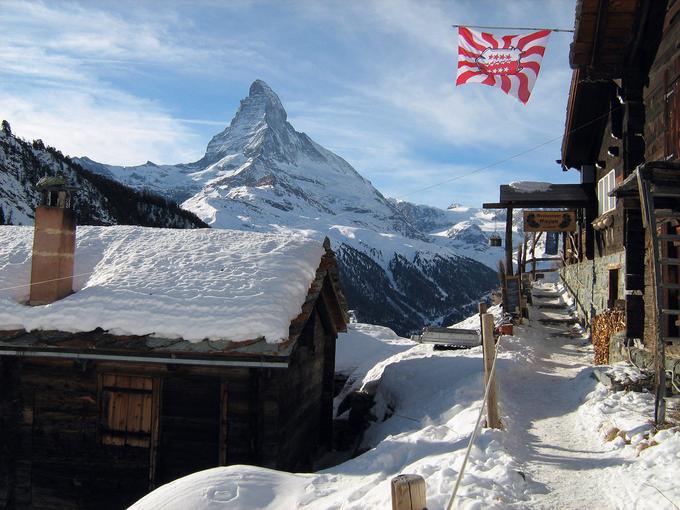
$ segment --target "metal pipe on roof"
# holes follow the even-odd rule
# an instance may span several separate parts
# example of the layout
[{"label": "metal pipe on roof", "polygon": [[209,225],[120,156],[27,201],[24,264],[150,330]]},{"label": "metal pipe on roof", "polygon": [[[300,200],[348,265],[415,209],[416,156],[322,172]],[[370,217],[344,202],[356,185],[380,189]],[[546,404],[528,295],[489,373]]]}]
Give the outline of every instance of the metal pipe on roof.
[{"label": "metal pipe on roof", "polygon": [[66,352],[58,352],[27,350],[0,350],[0,356],[33,357],[59,358],[64,359],[109,361],[138,362],[183,365],[208,366],[238,367],[259,368],[288,368],[288,362],[254,361],[217,360],[197,359],[171,358],[140,356],[132,356],[105,354],[97,354]]}]

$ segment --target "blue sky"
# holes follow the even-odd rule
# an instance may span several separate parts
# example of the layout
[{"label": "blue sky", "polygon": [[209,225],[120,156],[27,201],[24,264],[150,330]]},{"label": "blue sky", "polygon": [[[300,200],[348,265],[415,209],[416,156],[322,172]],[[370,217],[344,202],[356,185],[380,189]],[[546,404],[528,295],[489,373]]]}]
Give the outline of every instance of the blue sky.
[{"label": "blue sky", "polygon": [[[211,136],[226,127],[253,79],[263,79],[279,94],[293,126],[346,159],[385,195],[444,208],[453,202],[474,206],[498,199],[498,185],[515,180],[575,182],[578,174],[561,172],[558,164],[571,70],[567,62],[571,34],[552,33],[538,81],[527,106],[496,89],[478,85],[455,87],[457,39],[452,23],[573,28],[575,0],[460,1],[354,0],[262,1],[252,0],[61,2],[18,2],[3,0],[0,12],[0,117],[9,120],[16,135],[29,139],[39,138],[69,154],[112,164],[177,163],[200,159]],[[469,176],[465,174],[553,139],[557,139],[530,153]]]}]

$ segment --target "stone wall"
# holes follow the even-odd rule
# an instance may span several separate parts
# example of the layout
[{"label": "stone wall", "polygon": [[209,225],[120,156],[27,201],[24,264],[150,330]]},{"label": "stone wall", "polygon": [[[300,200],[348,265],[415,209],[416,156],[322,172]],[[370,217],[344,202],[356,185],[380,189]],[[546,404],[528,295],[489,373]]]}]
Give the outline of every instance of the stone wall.
[{"label": "stone wall", "polygon": [[597,257],[592,260],[585,260],[581,263],[565,266],[560,271],[560,277],[575,300],[578,316],[581,322],[588,327],[593,317],[608,308],[609,290],[609,269],[619,268],[618,287],[618,299],[624,299],[625,295],[624,281],[625,269],[625,252],[621,251],[616,253],[601,257]]}]

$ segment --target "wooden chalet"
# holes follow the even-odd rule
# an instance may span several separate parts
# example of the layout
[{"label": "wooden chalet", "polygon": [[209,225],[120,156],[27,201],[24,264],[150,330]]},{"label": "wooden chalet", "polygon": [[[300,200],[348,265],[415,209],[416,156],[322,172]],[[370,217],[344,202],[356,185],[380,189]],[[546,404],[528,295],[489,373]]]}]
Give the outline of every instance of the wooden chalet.
[{"label": "wooden chalet", "polygon": [[625,332],[619,344],[610,345],[610,360],[637,358],[639,364],[656,370],[657,376],[656,421],[664,420],[664,399],[672,393],[674,387],[665,380],[665,365],[680,353],[678,256],[680,192],[680,2],[660,0],[634,0],[611,2],[596,0],[581,0],[577,5],[575,34],[570,56],[573,72],[562,151],[562,169],[576,168],[581,174],[581,182],[592,187],[598,199],[584,209],[578,233],[570,240],[572,248],[562,277],[576,299],[580,315],[588,321],[609,309],[619,307],[625,311]]},{"label": "wooden chalet", "polygon": [[[80,331],[76,328],[20,327],[24,313],[40,323],[41,311],[54,314],[56,324],[69,324],[68,317],[85,317],[71,302],[93,289],[81,289],[45,306],[20,305],[12,301],[16,296],[0,295],[0,307],[11,311],[0,315],[0,504],[1,508],[119,509],[127,506],[157,486],[196,471],[222,465],[249,464],[287,470],[307,470],[316,456],[331,445],[335,346],[338,331],[346,330],[346,307],[339,285],[335,259],[328,242],[310,241],[301,248],[318,254],[315,271],[305,273],[283,266],[268,277],[295,286],[293,294],[272,296],[272,300],[292,301],[297,310],[291,317],[280,312],[287,334],[282,338],[232,338],[227,330],[221,338],[188,339],[175,335],[133,334],[110,329],[105,321],[98,327]],[[137,227],[87,227],[89,238],[134,243],[150,237],[159,247],[171,237],[181,244],[183,235],[193,251],[199,241],[218,236],[212,250],[229,241],[229,231],[210,230],[175,231]],[[70,213],[60,205],[46,205],[38,211],[34,245],[45,251],[69,249],[67,239],[75,238],[71,221],[54,221],[46,231],[38,222],[47,215],[53,220]],[[271,249],[272,236],[239,232],[239,236],[254,236],[249,248],[263,252],[256,265],[258,270],[271,261],[280,261],[286,246]],[[168,323],[178,314],[189,332],[192,328],[194,299],[173,299],[164,301]],[[29,227],[0,227],[0,239],[13,245],[13,255],[26,247],[34,233]],[[215,279],[214,314],[216,322],[239,303],[238,295],[219,294],[220,282]],[[0,288],[19,273],[27,275],[26,264],[9,269],[0,265]],[[36,279],[40,256],[35,256],[32,288],[50,286],[49,269]],[[41,303],[50,302],[50,288],[37,292]],[[140,287],[155,274],[147,268],[139,277]],[[64,294],[61,282],[53,297],[59,299]],[[225,275],[225,286],[231,274],[248,273],[240,270]],[[257,322],[245,313],[242,321]],[[62,250],[61,259],[74,258]],[[220,278],[219,269],[207,276]],[[119,319],[103,313],[108,322]],[[97,288],[97,281],[90,279],[88,285]],[[143,306],[133,299],[128,306]],[[74,255],[79,258],[80,239]],[[119,237],[116,229],[127,229]],[[281,302],[271,303],[278,310]],[[66,319],[55,318],[62,312]]]},{"label": "wooden chalet", "polygon": [[[657,378],[656,419],[663,422],[665,402],[672,396],[680,381],[666,381],[666,374],[680,357],[680,136],[680,2],[673,0],[578,0],[576,7],[575,31],[570,53],[570,64],[573,69],[560,162],[562,170],[576,169],[580,174],[580,184],[552,185],[546,190],[518,193],[509,186],[502,186],[500,203],[484,204],[484,208],[506,208],[509,218],[513,208],[562,208],[576,211],[577,229],[564,235],[562,280],[574,297],[579,317],[589,326],[597,316],[615,309],[625,311],[625,331],[610,340],[609,361],[634,359],[637,365],[655,371]],[[509,219],[506,228],[506,265],[512,275],[512,231]]]},{"label": "wooden chalet", "polygon": [[[585,209],[578,233],[571,241],[574,246],[564,276],[576,297],[581,315],[589,320],[599,313],[620,304],[626,310],[626,338],[640,339],[653,351],[656,341],[655,290],[652,252],[646,248],[644,212],[637,185],[627,185],[628,193],[624,198],[617,190],[625,180],[638,182],[636,169],[672,167],[669,162],[678,161],[680,131],[677,119],[680,102],[680,30],[678,23],[680,4],[658,0],[607,2],[591,0],[578,2],[575,31],[570,58],[573,71],[562,151],[563,170],[574,168],[581,172],[581,181],[593,187],[598,199]],[[664,206],[675,207],[678,201],[668,196]],[[676,318],[665,317],[673,331]],[[587,267],[594,267],[591,278],[586,275]]]}]

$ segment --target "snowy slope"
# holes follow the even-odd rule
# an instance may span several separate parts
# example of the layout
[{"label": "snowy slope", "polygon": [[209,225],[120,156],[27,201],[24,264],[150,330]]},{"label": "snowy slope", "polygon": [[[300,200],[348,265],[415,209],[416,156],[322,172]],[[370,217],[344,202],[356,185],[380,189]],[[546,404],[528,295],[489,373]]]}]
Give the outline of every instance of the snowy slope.
[{"label": "snowy slope", "polygon": [[264,82],[257,80],[251,86],[229,126],[208,142],[204,157],[195,163],[161,166],[148,162],[138,167],[114,167],[82,158],[78,161],[90,170],[111,176],[138,189],[152,189],[174,198],[191,194],[181,205],[214,227],[266,232],[287,228],[312,230],[329,237],[338,255],[342,281],[350,307],[356,309],[359,320],[388,325],[404,335],[428,323],[458,320],[470,306],[497,284],[495,273],[482,264],[463,257],[477,253],[457,246],[455,242],[443,243],[414,226],[394,204],[386,198],[343,159],[294,129],[279,98]]},{"label": "snowy slope", "polygon": [[79,227],[77,231],[74,294],[46,306],[24,306],[28,298],[33,232],[32,227],[0,226],[0,329],[55,329],[72,332],[91,331],[99,327],[114,334],[143,335],[199,341],[206,339],[241,341],[264,337],[268,343],[276,343],[288,338],[290,323],[300,312],[324,250],[321,242],[293,231],[275,233],[249,233],[231,230],[205,229],[179,230],[123,226],[109,227]]}]

